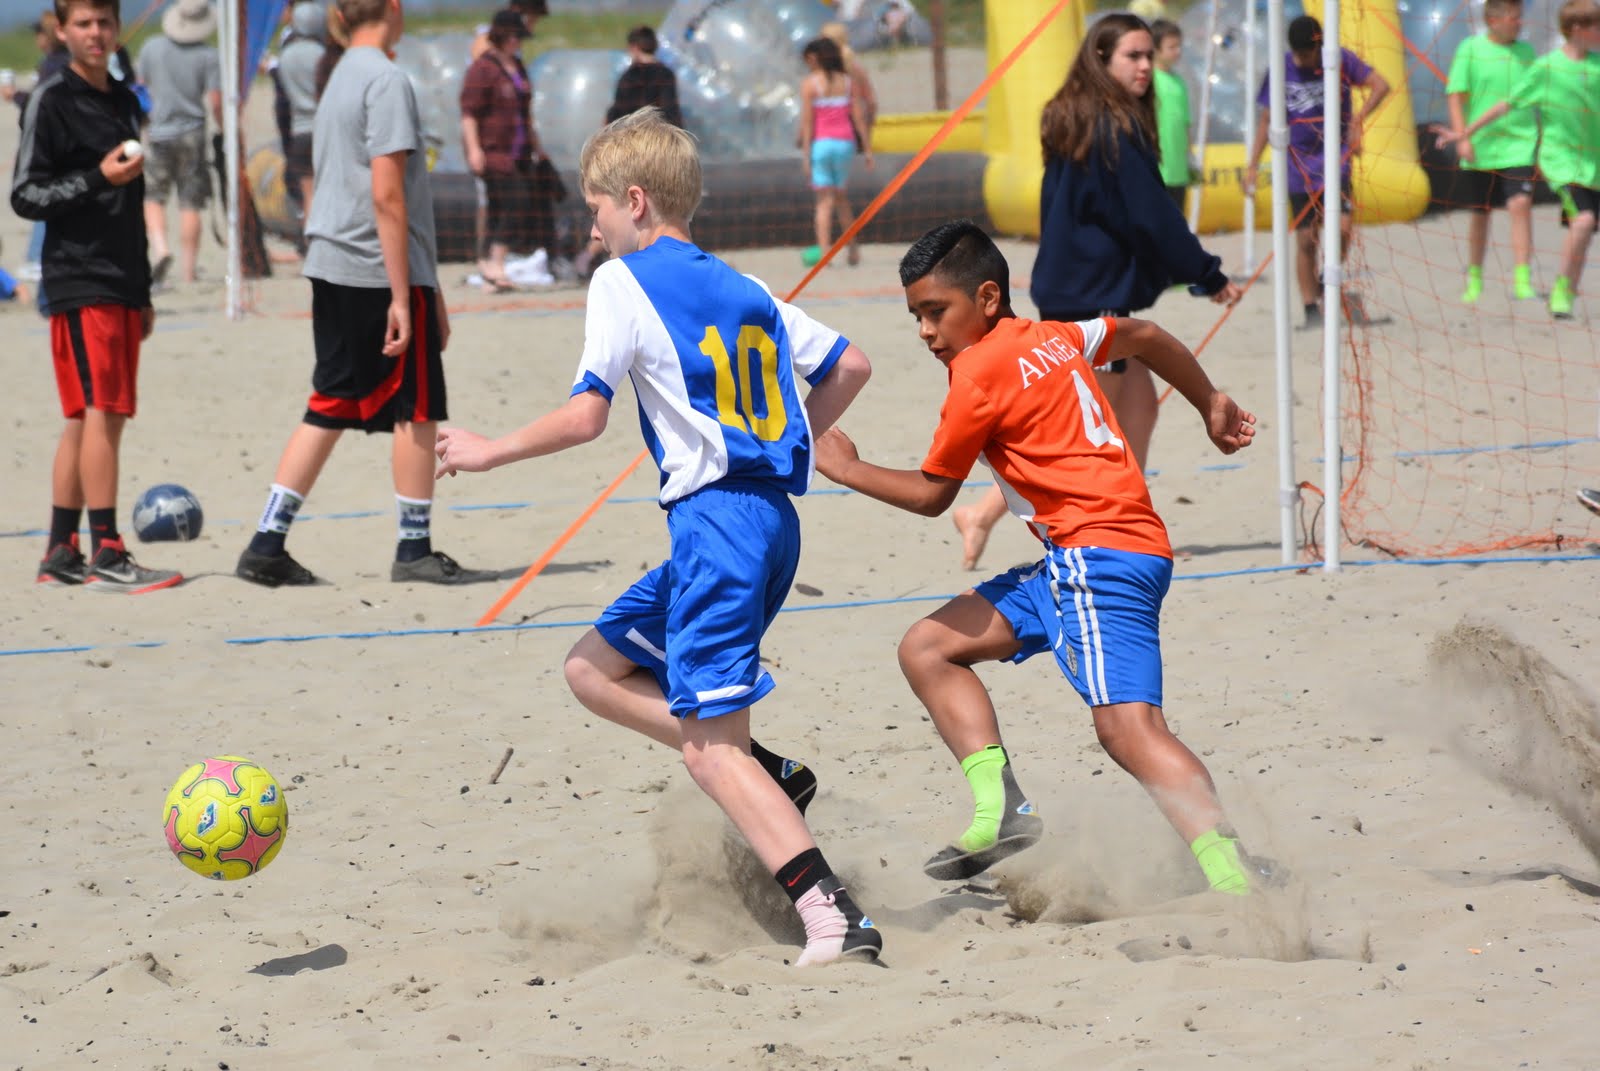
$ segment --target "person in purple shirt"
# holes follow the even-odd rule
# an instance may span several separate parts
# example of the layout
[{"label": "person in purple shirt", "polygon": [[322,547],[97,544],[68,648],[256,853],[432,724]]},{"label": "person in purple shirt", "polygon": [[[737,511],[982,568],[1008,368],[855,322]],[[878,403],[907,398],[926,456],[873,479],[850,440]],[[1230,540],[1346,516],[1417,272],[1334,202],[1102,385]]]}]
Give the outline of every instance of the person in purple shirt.
[{"label": "person in purple shirt", "polygon": [[[1289,128],[1288,181],[1291,218],[1298,220],[1296,270],[1305,309],[1307,330],[1322,324],[1318,265],[1322,224],[1321,198],[1324,190],[1324,99],[1322,53],[1322,27],[1315,18],[1302,14],[1288,25],[1285,90]],[[1341,261],[1351,234],[1350,160],[1361,151],[1363,125],[1390,92],[1389,83],[1359,56],[1347,49],[1341,49]],[[1264,78],[1256,99],[1261,110],[1243,181],[1246,196],[1254,196],[1260,158],[1267,141],[1269,120],[1268,83]],[[1358,301],[1346,294],[1345,303],[1352,323],[1365,320]],[[1359,111],[1352,112],[1351,86],[1361,86],[1369,90]]]}]

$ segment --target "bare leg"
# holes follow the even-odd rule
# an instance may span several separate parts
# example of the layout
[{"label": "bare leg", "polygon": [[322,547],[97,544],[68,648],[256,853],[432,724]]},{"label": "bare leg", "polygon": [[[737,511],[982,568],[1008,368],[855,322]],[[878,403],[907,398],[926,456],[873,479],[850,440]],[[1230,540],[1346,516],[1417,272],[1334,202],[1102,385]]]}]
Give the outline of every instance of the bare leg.
[{"label": "bare leg", "polygon": [[308,495],[342,433],[337,429],[330,429],[302,423],[295,428],[281,457],[274,476],[274,481],[304,497]]},{"label": "bare leg", "polygon": [[163,203],[147,200],[143,204],[150,258],[154,264],[170,254],[166,231],[166,217]]},{"label": "bare leg", "polygon": [[1097,735],[1110,758],[1136,778],[1186,843],[1191,843],[1202,834],[1214,830],[1225,821],[1212,779],[1202,762],[1169,731],[1160,708],[1146,703],[1122,703],[1092,708]]},{"label": "bare leg", "polygon": [[200,212],[195,209],[180,208],[180,265],[181,277],[184,282],[191,283],[196,280],[196,266],[198,257],[202,225]]},{"label": "bare leg", "polygon": [[[1107,396],[1124,436],[1125,443],[1140,471],[1144,471],[1159,411],[1159,399],[1154,380],[1148,368],[1136,359],[1129,358],[1124,373],[1097,372],[1097,378]],[[1113,384],[1117,395],[1114,399],[1105,389],[1108,380],[1121,382]]]},{"label": "bare leg", "polygon": [[1591,213],[1582,213],[1570,220],[1564,247],[1562,261],[1562,274],[1567,277],[1574,292],[1579,291],[1579,284],[1585,263],[1587,249],[1596,228],[1596,216]]},{"label": "bare leg", "polygon": [[653,675],[619,653],[593,628],[584,634],[567,655],[563,668],[566,680],[574,695],[586,708],[604,718],[678,751],[682,750],[684,743],[680,719],[674,717]]},{"label": "bare leg", "polygon": [[735,824],[767,869],[774,874],[796,856],[817,846],[797,808],[750,753],[749,734],[749,707],[739,711],[709,719],[693,717],[681,721],[683,762],[695,781]]},{"label": "bare leg", "polygon": [[986,599],[967,591],[909,628],[898,649],[899,664],[909,684],[927,710],[943,741],[958,761],[1001,741],[997,716],[986,688],[971,666],[979,662],[1008,658],[1020,648],[1009,624]]},{"label": "bare leg", "polygon": [[976,568],[984,550],[991,530],[1006,513],[1007,508],[1003,494],[998,487],[990,487],[976,505],[956,507],[952,513],[952,520],[962,539],[963,569],[971,571]]},{"label": "bare leg", "polygon": [[835,210],[833,205],[834,191],[830,188],[819,188],[815,191],[816,201],[814,213],[814,234],[819,250],[825,253],[831,244],[831,222]]},{"label": "bare leg", "polygon": [[437,423],[432,421],[399,423],[395,425],[392,452],[392,469],[396,494],[418,500],[432,500],[435,488],[436,457],[434,452],[437,434]]},{"label": "bare leg", "polygon": [[1532,211],[1533,201],[1531,196],[1516,196],[1508,199],[1507,204],[1514,261],[1516,265],[1527,265],[1531,263],[1533,245],[1532,232]]},{"label": "bare leg", "polygon": [[489,242],[487,258],[480,262],[480,270],[489,289],[497,289],[496,283],[502,288],[508,282],[505,272],[505,262],[509,253],[509,247],[503,242]]},{"label": "bare leg", "polygon": [[54,458],[51,483],[52,505],[72,509],[81,509],[86,504],[80,462],[84,430],[84,420],[79,418],[66,420]]},{"label": "bare leg", "polygon": [[[1482,268],[1485,259],[1489,229],[1490,213],[1486,211],[1471,211],[1469,215],[1468,240],[1468,262],[1470,267]],[[1518,263],[1526,262],[1519,259]]]},{"label": "bare leg", "polygon": [[117,497],[120,440],[127,418],[119,414],[111,414],[91,408],[85,411],[79,456],[79,470],[85,505],[91,509],[115,508]]},{"label": "bare leg", "polygon": [[1317,231],[1314,226],[1307,226],[1296,232],[1296,271],[1303,302],[1307,306],[1320,303],[1320,289],[1318,285],[1318,257],[1320,246]]},{"label": "bare leg", "polygon": [[[837,191],[835,200],[838,220],[841,236],[853,220],[853,211],[845,191],[842,187]],[[852,266],[858,265],[860,261],[859,240],[852,240],[847,250],[847,263]]]}]

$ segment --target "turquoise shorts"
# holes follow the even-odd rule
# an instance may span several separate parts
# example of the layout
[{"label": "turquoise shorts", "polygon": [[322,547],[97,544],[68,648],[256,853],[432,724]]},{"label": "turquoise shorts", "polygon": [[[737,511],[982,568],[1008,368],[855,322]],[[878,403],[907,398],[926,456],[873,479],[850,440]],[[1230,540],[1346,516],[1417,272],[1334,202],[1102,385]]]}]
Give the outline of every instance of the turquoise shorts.
[{"label": "turquoise shorts", "polygon": [[1172,560],[1161,556],[1090,547],[1065,549],[1053,547],[1040,563],[1019,567],[976,586],[975,591],[1009,621],[1021,648],[1009,661],[1020,662],[1048,650],[1089,707],[1131,702],[1162,706],[1162,671],[1158,614],[1172,577]]},{"label": "turquoise shorts", "polygon": [[811,184],[814,189],[829,188],[842,188],[846,186],[850,167],[857,148],[852,140],[824,138],[813,142],[811,148]]}]

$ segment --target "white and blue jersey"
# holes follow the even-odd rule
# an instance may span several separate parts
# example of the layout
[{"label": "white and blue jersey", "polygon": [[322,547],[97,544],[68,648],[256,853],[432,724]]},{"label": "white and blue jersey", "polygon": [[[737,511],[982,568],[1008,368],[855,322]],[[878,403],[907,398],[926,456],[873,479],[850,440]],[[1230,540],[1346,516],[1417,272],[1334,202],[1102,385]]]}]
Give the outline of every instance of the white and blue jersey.
[{"label": "white and blue jersey", "polygon": [[827,374],[849,342],[793,306],[775,299],[764,285],[687,242],[662,237],[640,251],[602,265],[591,279],[587,305],[586,342],[572,394],[594,389],[611,402],[624,377],[633,380],[645,441],[660,471],[662,506],[725,478],[767,484],[794,496],[806,493],[814,470],[811,432],[797,383],[799,377],[814,385]]}]

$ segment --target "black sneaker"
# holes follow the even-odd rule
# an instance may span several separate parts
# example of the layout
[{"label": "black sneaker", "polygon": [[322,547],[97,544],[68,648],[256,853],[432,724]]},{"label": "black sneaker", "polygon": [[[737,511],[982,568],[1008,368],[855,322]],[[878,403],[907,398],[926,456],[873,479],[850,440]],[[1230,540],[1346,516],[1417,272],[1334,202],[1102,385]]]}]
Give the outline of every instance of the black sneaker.
[{"label": "black sneaker", "polygon": [[1579,490],[1576,496],[1580,504],[1595,514],[1600,514],[1600,489],[1585,488]]},{"label": "black sneaker", "polygon": [[138,565],[127,551],[122,540],[118,539],[104,541],[94,557],[84,581],[85,586],[95,591],[130,595],[146,593],[174,586],[184,581],[182,574],[173,570],[151,569]]},{"label": "black sneaker", "polygon": [[796,966],[809,966],[830,962],[850,955],[874,959],[880,955],[883,945],[882,935],[871,919],[856,906],[836,876],[831,876],[818,881],[816,888],[832,906],[842,914],[846,923],[846,930],[840,947],[836,950],[831,947],[831,942],[808,943],[796,962]]},{"label": "black sneaker", "polygon": [[78,536],[74,532],[67,543],[58,544],[51,548],[40,564],[36,582],[42,584],[81,585],[87,578],[89,571],[88,565],[79,548]]},{"label": "black sneaker", "polygon": [[997,863],[1035,844],[1042,836],[1043,824],[1032,804],[1022,793],[1015,780],[1008,761],[1002,773],[1006,796],[1005,809],[995,844],[971,852],[955,844],[949,845],[930,858],[924,865],[924,874],[938,881],[964,880],[981,873]]},{"label": "black sneaker", "polygon": [[455,585],[486,582],[498,579],[498,573],[490,570],[475,570],[464,567],[443,552],[435,551],[428,555],[411,561],[393,561],[390,578],[394,582],[421,582],[445,585]]},{"label": "black sneaker", "polygon": [[248,547],[242,552],[235,570],[236,577],[270,588],[282,586],[308,586],[318,583],[316,576],[290,556],[287,551],[277,554],[263,554],[251,551]]},{"label": "black sneaker", "polygon": [[1320,305],[1305,308],[1305,319],[1299,330],[1308,332],[1313,331],[1320,331],[1324,325],[1324,317]]}]

